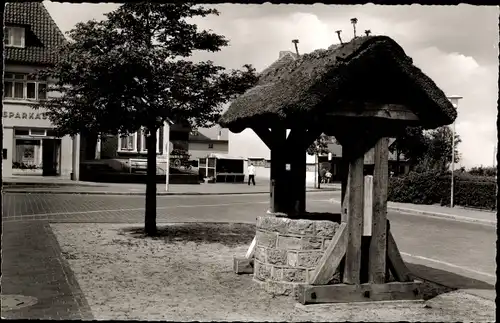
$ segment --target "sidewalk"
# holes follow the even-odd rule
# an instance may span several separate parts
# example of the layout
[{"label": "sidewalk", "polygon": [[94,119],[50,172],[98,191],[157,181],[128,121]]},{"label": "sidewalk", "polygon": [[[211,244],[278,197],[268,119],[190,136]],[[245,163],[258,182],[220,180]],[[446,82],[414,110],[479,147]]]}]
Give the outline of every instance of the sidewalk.
[{"label": "sidewalk", "polygon": [[[490,211],[486,211],[475,209],[465,208],[457,206],[453,208],[437,205],[426,205],[406,203],[388,202],[387,208],[390,210],[399,212],[434,216],[435,217],[447,218],[460,221],[477,223],[496,226],[497,222],[497,216],[496,212]],[[335,203],[340,203],[339,199],[334,198],[330,200]]]},{"label": "sidewalk", "polygon": [[[3,191],[12,193],[65,194],[118,195],[145,195],[146,184],[106,183],[102,183],[73,181],[69,180],[38,177],[33,177],[27,178],[18,177],[6,178],[3,179]],[[264,194],[270,192],[270,184],[268,180],[264,181],[258,181],[255,186],[244,183],[234,183],[192,184],[177,184],[169,185],[169,189],[167,193],[165,184],[157,184],[157,195],[216,195],[239,194]],[[321,189],[317,189],[312,187],[307,187],[307,192],[319,192],[340,190],[340,184],[323,184]]]},{"label": "sidewalk", "polygon": [[62,254],[57,241],[47,221],[32,221],[30,222],[8,223],[3,224],[2,247],[2,316],[9,319],[36,319],[59,320],[92,320],[93,316],[90,308],[69,265]]}]

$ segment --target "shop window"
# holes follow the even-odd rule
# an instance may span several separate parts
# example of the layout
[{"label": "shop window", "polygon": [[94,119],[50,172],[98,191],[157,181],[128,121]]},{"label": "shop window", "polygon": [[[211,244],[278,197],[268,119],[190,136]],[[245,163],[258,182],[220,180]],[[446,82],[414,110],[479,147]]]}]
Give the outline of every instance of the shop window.
[{"label": "shop window", "polygon": [[47,130],[46,135],[52,137],[57,137],[57,134],[55,130]]},{"label": "shop window", "polygon": [[25,46],[25,29],[21,27],[12,27],[8,26],[10,27],[5,27],[4,32],[5,32],[4,37],[4,42],[6,47],[19,47],[24,48]]},{"label": "shop window", "polygon": [[5,73],[4,82],[4,97],[14,99],[39,100],[47,99],[46,91],[47,89],[47,85],[44,80],[37,80],[35,76],[21,73]]},{"label": "shop window", "polygon": [[15,152],[13,156],[13,161],[12,166],[16,169],[34,169],[41,168],[42,160],[42,151],[41,140],[34,140],[16,139],[15,146]]}]

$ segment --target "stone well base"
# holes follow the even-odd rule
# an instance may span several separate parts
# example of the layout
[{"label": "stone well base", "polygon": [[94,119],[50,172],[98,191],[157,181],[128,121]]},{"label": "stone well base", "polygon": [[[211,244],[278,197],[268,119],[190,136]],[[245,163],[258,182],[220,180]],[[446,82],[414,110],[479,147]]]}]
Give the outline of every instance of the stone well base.
[{"label": "stone well base", "polygon": [[311,276],[336,232],[339,227],[340,219],[332,220],[314,220],[305,218],[293,219],[267,215],[257,217],[254,271],[254,280],[261,283],[268,292],[277,295],[294,295],[298,284],[310,284]]}]

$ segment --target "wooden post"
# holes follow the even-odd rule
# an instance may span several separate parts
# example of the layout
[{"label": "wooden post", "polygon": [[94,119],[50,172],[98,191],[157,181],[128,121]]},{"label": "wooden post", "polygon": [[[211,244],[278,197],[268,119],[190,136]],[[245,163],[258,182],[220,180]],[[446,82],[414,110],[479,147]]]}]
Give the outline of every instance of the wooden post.
[{"label": "wooden post", "polygon": [[271,130],[272,138],[271,163],[271,172],[274,176],[273,180],[274,180],[273,194],[272,198],[273,212],[278,212],[287,213],[288,211],[287,203],[288,193],[287,177],[286,164],[286,129],[277,125]]},{"label": "wooden post", "polygon": [[374,163],[373,190],[372,239],[371,240],[369,254],[369,283],[381,284],[385,282],[387,245],[387,230],[386,226],[387,220],[387,197],[388,175],[388,138],[383,137],[376,143],[374,151]]},{"label": "wooden post", "polygon": [[349,173],[349,151],[345,144],[342,148],[342,154],[340,171],[341,173],[341,222],[347,222],[348,197],[348,193],[349,187],[348,183]]},{"label": "wooden post", "polygon": [[[363,229],[363,197],[364,183],[363,178],[364,156],[363,149],[361,149],[362,141],[352,142],[353,146],[348,149],[353,153],[349,159],[349,190],[347,223],[348,237],[346,253],[346,257],[344,275],[344,283],[349,284],[360,284],[361,260],[362,235]],[[355,150],[354,145],[358,146]]]}]

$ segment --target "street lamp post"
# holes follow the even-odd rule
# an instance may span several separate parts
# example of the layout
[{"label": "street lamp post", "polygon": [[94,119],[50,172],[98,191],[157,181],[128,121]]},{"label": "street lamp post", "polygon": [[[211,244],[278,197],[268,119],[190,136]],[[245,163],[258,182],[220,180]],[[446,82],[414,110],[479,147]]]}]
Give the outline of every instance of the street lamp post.
[{"label": "street lamp post", "polygon": [[[451,174],[451,196],[450,207],[453,208],[454,206],[454,177],[455,155],[455,126],[456,122],[454,120],[452,127],[452,153]],[[458,101],[464,97],[453,95],[449,97],[448,98],[454,107],[457,111],[458,113]]]}]

